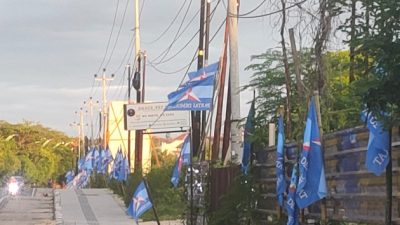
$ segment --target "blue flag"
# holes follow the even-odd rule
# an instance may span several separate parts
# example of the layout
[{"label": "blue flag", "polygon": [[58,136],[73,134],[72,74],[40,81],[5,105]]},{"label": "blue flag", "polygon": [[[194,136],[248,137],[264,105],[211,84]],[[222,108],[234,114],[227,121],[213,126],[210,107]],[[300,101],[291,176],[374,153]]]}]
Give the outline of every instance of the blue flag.
[{"label": "blue flag", "polygon": [[299,174],[299,180],[297,188],[296,204],[302,209],[319,200],[327,196],[327,192],[326,183],[322,153],[317,114],[314,101],[314,97],[312,97],[309,108],[304,136],[303,146],[300,159]]},{"label": "blue flag", "polygon": [[93,170],[93,162],[94,160],[93,155],[94,149],[90,149],[87,153],[85,159],[84,167],[83,169],[89,170]]},{"label": "blue flag", "polygon": [[182,148],[179,156],[176,162],[171,179],[171,182],[175,188],[178,186],[180,176],[182,168],[182,166],[186,166],[190,164],[191,160],[190,159],[190,135],[187,135],[182,146]]},{"label": "blue flag", "polygon": [[372,172],[377,176],[378,176],[384,171],[388,164],[390,159],[389,160],[388,152],[390,143],[389,136],[389,132],[383,130],[382,124],[372,115],[366,111],[361,112],[361,118],[363,121],[367,121],[367,126],[370,132],[369,135],[369,139],[365,163],[367,169]]},{"label": "blue flag", "polygon": [[298,208],[296,204],[295,197],[296,196],[297,170],[298,165],[297,163],[293,166],[291,178],[287,200],[285,206],[286,209],[288,214],[288,220],[287,225],[297,225],[299,224],[298,219]]},{"label": "blue flag", "polygon": [[173,92],[168,95],[168,104],[166,107],[165,111],[172,110],[199,110],[209,110],[212,108],[212,104],[214,91],[214,87],[215,73],[217,72],[218,66],[217,66],[214,71],[210,71],[209,73],[214,75],[204,76],[197,79],[196,77],[189,81],[178,90]]},{"label": "blue flag", "polygon": [[200,69],[197,71],[188,73],[189,81],[190,82],[197,81],[203,79],[204,79],[209,76],[215,76],[215,75],[218,70],[219,66],[219,62],[216,62],[216,63],[208,65],[207,67],[204,67]]},{"label": "blue flag", "polygon": [[123,150],[119,149],[116,154],[115,159],[113,163],[112,171],[111,173],[111,177],[115,179],[119,179],[122,165],[123,158],[122,151]]},{"label": "blue flag", "polygon": [[284,128],[283,118],[281,115],[278,120],[278,138],[277,143],[276,164],[276,176],[277,174],[276,189],[278,202],[280,206],[283,206],[283,200],[284,194],[286,190],[286,185],[284,159],[284,145],[285,141]]},{"label": "blue flag", "polygon": [[118,175],[118,180],[121,181],[126,181],[127,179],[127,178],[129,171],[129,166],[127,157],[125,156],[122,160],[119,174]]},{"label": "blue flag", "polygon": [[249,110],[248,117],[247,116],[244,132],[244,138],[243,151],[241,169],[244,174],[247,174],[250,160],[251,152],[251,148],[252,146],[250,138],[252,134],[254,126],[253,119],[254,121],[255,110],[254,101],[253,99],[251,106]]},{"label": "blue flag", "polygon": [[75,174],[74,170],[70,170],[66,173],[65,177],[66,181],[66,184],[70,183],[73,179],[75,175]]},{"label": "blue flag", "polygon": [[136,189],[130,202],[128,209],[128,214],[132,216],[136,221],[137,222],[140,216],[143,214],[152,207],[152,203],[150,200],[144,181],[141,181],[141,182]]}]

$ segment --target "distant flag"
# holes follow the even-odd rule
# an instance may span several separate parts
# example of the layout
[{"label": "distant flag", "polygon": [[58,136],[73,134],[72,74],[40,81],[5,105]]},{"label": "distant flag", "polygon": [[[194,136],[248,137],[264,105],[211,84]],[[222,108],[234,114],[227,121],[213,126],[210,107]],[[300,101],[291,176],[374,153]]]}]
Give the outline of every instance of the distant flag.
[{"label": "distant flag", "polygon": [[288,195],[287,198],[286,204],[285,204],[288,215],[288,220],[287,225],[297,225],[299,224],[298,219],[298,209],[295,198],[296,194],[296,190],[297,176],[297,170],[298,164],[296,163],[293,167],[292,172]]},{"label": "distant flag", "polygon": [[109,148],[107,147],[105,151],[104,152],[104,157],[101,159],[103,159],[102,164],[102,169],[103,173],[109,172],[108,171],[108,167],[109,165],[113,160],[112,154]]},{"label": "distant flag", "polygon": [[320,137],[316,110],[314,101],[314,97],[312,97],[309,108],[304,136],[303,147],[300,158],[299,175],[299,181],[297,187],[297,191],[296,202],[301,209],[306,207],[315,202],[327,196],[326,180],[325,177],[324,166],[322,154]]},{"label": "distant flag", "polygon": [[284,145],[285,141],[284,128],[283,118],[281,114],[278,120],[278,138],[277,143],[276,164],[276,173],[277,177],[276,188],[278,202],[280,206],[283,206],[283,203],[284,199],[283,199],[286,188],[285,170],[284,161]]},{"label": "distant flag", "polygon": [[254,100],[253,100],[247,117],[244,132],[244,138],[243,151],[241,169],[244,174],[247,174],[251,155],[251,150],[252,146],[250,138],[253,132],[254,128],[254,124],[255,108],[255,104]]},{"label": "distant flag", "polygon": [[105,171],[103,169],[103,158],[105,157],[104,153],[105,154],[104,148],[103,150],[101,146],[99,149],[98,158],[96,166],[97,173],[105,173]]},{"label": "distant flag", "polygon": [[128,160],[126,156],[122,159],[121,164],[121,165],[119,169],[120,171],[119,170],[118,178],[116,178],[120,181],[125,181],[127,180],[128,172],[129,174],[129,169]]},{"label": "distant flag", "polygon": [[149,196],[149,194],[145,185],[144,181],[142,180],[136,189],[130,202],[128,209],[128,214],[133,217],[136,221],[137,222],[140,216],[143,214],[153,206]]},{"label": "distant flag", "polygon": [[384,130],[381,122],[377,120],[375,116],[372,115],[365,110],[361,114],[361,119],[367,122],[367,126],[370,132],[369,135],[369,139],[365,163],[367,169],[372,172],[377,176],[378,176],[384,171],[388,164],[390,159],[388,154],[390,142],[389,137],[389,132]]},{"label": "distant flag", "polygon": [[111,175],[114,179],[119,179],[120,175],[118,174],[121,172],[121,168],[123,159],[122,151],[123,150],[119,149],[116,154],[115,159],[113,163],[113,167]]},{"label": "distant flag", "polygon": [[97,171],[99,160],[100,155],[99,150],[98,148],[93,148],[92,157],[93,157],[92,159],[93,165],[93,169],[96,169]]},{"label": "distant flag", "polygon": [[212,71],[208,71],[207,76],[199,77],[194,77],[179,89],[173,92],[168,95],[168,103],[165,110],[167,111],[170,110],[210,110],[212,107],[212,103],[214,91],[214,87],[215,75],[218,70],[218,66],[214,66]]},{"label": "distant flag", "polygon": [[82,157],[78,162],[78,171],[80,171],[84,169],[85,161],[84,157],[83,159]]},{"label": "distant flag", "polygon": [[74,170],[70,170],[66,173],[65,177],[66,181],[66,184],[70,183],[73,179],[75,175],[75,174]]},{"label": "distant flag", "polygon": [[87,153],[85,157],[84,169],[89,170],[93,170],[93,153],[94,149],[90,149]]},{"label": "distant flag", "polygon": [[190,164],[190,135],[187,135],[182,146],[180,154],[176,162],[173,172],[171,180],[171,182],[175,188],[178,186],[180,175],[182,170],[182,166],[184,165],[186,166]]}]

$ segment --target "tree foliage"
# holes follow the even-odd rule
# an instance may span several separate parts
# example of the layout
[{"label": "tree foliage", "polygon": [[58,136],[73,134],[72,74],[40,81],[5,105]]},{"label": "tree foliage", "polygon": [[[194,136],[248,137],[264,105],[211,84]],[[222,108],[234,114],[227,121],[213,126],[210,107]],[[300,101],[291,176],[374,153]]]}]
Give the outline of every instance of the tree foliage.
[{"label": "tree foliage", "polygon": [[[360,124],[359,118],[360,102],[360,98],[355,94],[357,93],[350,83],[347,74],[349,62],[348,51],[337,51],[335,52],[328,52],[323,55],[326,67],[326,81],[325,90],[321,97],[321,112],[323,129],[327,132],[351,127]],[[259,55],[252,56],[252,60],[256,62],[246,68],[253,71],[252,79],[249,85],[245,86],[245,89],[254,88],[257,92],[256,102],[257,108],[255,137],[253,141],[259,143],[267,144],[267,129],[268,123],[274,123],[276,119],[277,111],[281,105],[285,105],[286,97],[284,86],[284,70],[281,52],[276,50],[268,50],[267,52]],[[304,96],[299,96],[293,84],[290,94],[293,96],[291,104],[292,106],[293,130],[292,131],[294,140],[301,140],[303,132],[305,119],[308,103],[302,100]],[[312,51],[306,49],[301,52],[303,75],[302,73],[303,82],[308,89],[312,89],[314,81],[317,79],[313,63],[313,55]],[[292,56],[289,54],[289,63],[291,82],[296,85]],[[307,98],[313,94],[308,91]]]},{"label": "tree foliage", "polygon": [[10,124],[1,120],[0,125],[0,176],[4,176],[18,174],[23,175],[30,182],[40,184],[46,184],[48,179],[55,179],[64,174],[68,170],[73,169],[74,161],[73,153],[71,149],[71,140],[63,133],[46,128],[38,124],[27,122],[20,124]]}]

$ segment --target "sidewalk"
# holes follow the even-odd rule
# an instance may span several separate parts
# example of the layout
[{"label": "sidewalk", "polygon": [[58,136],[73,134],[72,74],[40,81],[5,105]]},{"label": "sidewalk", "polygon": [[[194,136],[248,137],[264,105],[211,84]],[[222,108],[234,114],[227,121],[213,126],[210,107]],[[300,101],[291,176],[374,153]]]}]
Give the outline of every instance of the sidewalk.
[{"label": "sidewalk", "polygon": [[[116,197],[112,192],[107,189],[79,189],[75,190],[71,189],[66,189],[62,190],[57,190],[60,194],[60,206],[58,210],[62,213],[55,212],[64,225],[131,225],[136,223],[126,212],[126,210],[121,200],[116,198]],[[182,221],[162,221],[161,225],[181,225]],[[139,225],[157,225],[157,222],[140,222]]]}]

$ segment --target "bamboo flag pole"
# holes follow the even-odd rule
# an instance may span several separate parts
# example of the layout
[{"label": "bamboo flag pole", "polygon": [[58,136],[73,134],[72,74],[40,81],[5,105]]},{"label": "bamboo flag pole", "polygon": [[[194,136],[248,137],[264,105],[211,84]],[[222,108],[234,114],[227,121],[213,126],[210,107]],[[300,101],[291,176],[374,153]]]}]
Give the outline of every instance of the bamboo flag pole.
[{"label": "bamboo flag pole", "polygon": [[152,204],[152,208],[156,219],[158,225],[160,225],[160,223],[157,212],[155,208],[154,204],[150,191],[147,180],[144,176],[143,179],[145,186],[149,199],[150,200]]},{"label": "bamboo flag pole", "polygon": [[[316,107],[318,123],[319,131],[320,132],[321,144],[322,148],[324,146],[324,142],[322,125],[321,114],[320,106],[319,91],[315,89],[314,94]],[[321,210],[321,224],[323,224],[323,225],[327,223],[327,213],[326,204],[326,200],[325,198],[321,200],[321,206],[320,204]],[[322,151],[323,161],[324,159],[324,151]],[[325,162],[323,165],[325,166]]]}]

